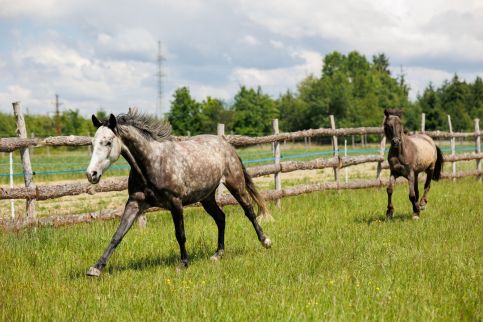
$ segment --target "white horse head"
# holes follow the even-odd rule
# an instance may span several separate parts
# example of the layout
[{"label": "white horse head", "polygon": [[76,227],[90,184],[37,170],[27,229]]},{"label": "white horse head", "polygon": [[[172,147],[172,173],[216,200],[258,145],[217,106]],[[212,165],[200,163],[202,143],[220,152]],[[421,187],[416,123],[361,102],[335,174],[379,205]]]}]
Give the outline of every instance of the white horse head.
[{"label": "white horse head", "polygon": [[86,175],[89,182],[95,184],[99,182],[102,175],[110,166],[113,163],[118,159],[121,153],[123,143],[119,137],[115,134],[117,123],[116,117],[111,113],[109,120],[103,123],[98,120],[95,115],[92,115],[92,121],[97,130],[94,138],[92,142],[93,150],[90,162],[86,171]]}]

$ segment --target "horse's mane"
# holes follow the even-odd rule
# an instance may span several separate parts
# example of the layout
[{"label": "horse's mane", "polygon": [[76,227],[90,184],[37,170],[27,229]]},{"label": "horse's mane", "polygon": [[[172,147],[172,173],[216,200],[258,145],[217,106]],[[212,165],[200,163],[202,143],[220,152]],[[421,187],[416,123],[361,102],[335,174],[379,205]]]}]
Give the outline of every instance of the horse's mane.
[{"label": "horse's mane", "polygon": [[392,115],[400,117],[403,115],[403,111],[399,109],[389,108],[391,109],[386,109],[385,108],[384,113],[386,117]]},{"label": "horse's mane", "polygon": [[117,121],[118,125],[121,125],[120,129],[122,130],[122,126],[129,126],[133,127],[139,131],[144,137],[148,139],[152,139],[158,141],[163,141],[171,137],[171,125],[166,121],[157,119],[154,116],[139,112],[136,108],[129,108],[128,114],[119,114],[117,117]]}]

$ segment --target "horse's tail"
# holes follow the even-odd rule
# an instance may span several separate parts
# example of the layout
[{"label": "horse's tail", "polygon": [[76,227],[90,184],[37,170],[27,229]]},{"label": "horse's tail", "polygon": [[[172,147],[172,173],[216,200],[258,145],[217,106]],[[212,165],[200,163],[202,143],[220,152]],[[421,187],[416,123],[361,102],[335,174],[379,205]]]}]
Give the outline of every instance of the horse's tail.
[{"label": "horse's tail", "polygon": [[437,145],[436,147],[437,155],[437,159],[436,161],[432,179],[433,179],[436,181],[438,181],[440,179],[443,165],[443,156],[441,151],[439,147]]},{"label": "horse's tail", "polygon": [[239,156],[239,160],[242,167],[246,186],[247,191],[252,199],[258,206],[258,210],[257,217],[264,220],[273,220],[273,219],[265,204],[264,198],[260,194],[257,189],[251,177],[248,173],[240,157]]}]

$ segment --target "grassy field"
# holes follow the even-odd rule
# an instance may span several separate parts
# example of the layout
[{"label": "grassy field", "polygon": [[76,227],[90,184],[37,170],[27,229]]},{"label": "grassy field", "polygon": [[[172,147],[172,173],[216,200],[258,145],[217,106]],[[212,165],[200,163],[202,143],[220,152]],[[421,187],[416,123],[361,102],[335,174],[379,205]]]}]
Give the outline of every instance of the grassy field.
[{"label": "grassy field", "polygon": [[188,269],[177,272],[178,249],[170,216],[165,212],[150,214],[148,226],[144,231],[135,226],[128,234],[117,250],[100,278],[92,279],[84,276],[85,271],[97,260],[118,225],[117,221],[80,225],[55,229],[47,228],[0,235],[0,320],[124,320],[220,320],[224,321],[311,320],[379,320],[427,321],[482,320],[483,268],[482,264],[483,234],[483,197],[481,186],[473,177],[455,182],[444,181],[433,184],[428,207],[419,221],[412,221],[406,185],[397,185],[394,196],[395,220],[384,221],[386,189],[376,189],[315,193],[283,200],[281,210],[270,205],[275,221],[262,224],[274,243],[272,249],[263,249],[256,239],[254,231],[239,207],[227,207],[226,256],[219,262],[209,261],[216,243],[216,225],[201,209],[186,209],[185,221],[191,265]]}]

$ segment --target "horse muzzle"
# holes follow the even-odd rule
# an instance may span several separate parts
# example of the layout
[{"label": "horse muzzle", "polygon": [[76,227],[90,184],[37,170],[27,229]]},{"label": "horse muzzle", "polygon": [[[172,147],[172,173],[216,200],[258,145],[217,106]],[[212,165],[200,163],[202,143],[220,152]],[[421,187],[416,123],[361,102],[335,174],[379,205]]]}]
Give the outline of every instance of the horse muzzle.
[{"label": "horse muzzle", "polygon": [[93,184],[97,184],[99,182],[102,175],[103,174],[100,174],[96,171],[86,171],[86,176],[89,182]]},{"label": "horse muzzle", "polygon": [[401,141],[401,138],[397,137],[393,137],[391,141],[393,145],[397,146],[400,145]]}]

